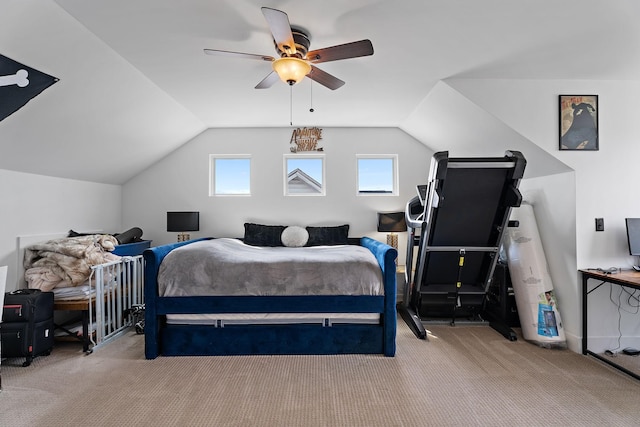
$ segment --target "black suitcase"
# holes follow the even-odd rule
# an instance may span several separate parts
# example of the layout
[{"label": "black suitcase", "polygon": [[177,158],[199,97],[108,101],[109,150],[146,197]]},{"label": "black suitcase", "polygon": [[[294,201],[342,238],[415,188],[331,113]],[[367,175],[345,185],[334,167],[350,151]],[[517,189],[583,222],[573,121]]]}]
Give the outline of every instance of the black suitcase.
[{"label": "black suitcase", "polygon": [[5,294],[5,300],[3,310],[3,322],[0,327],[3,357],[25,357],[26,359],[22,366],[29,366],[34,358],[39,355],[49,355],[54,345],[54,330],[53,313],[54,297],[52,292],[45,292],[35,289],[23,289]]}]

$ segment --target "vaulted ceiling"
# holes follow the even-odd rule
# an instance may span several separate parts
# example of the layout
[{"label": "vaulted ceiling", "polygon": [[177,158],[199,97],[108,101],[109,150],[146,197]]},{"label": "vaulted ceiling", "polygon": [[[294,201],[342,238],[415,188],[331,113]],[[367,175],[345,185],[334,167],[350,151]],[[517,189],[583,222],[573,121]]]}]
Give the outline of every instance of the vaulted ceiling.
[{"label": "vaulted ceiling", "polygon": [[[629,0],[324,0],[225,0],[0,0],[0,54],[61,79],[0,124],[0,168],[119,185],[209,127],[285,127],[290,126],[355,127],[402,127],[419,140],[422,130],[412,114],[429,99],[439,103],[447,93],[438,83],[459,79],[556,79],[637,80],[640,75],[640,2]],[[376,52],[372,56],[318,64],[319,68],[347,82],[334,92],[306,79],[292,88],[281,82],[266,90],[253,89],[272,69],[269,62],[205,55],[202,49],[209,48],[275,56],[274,42],[260,7],[267,6],[287,12],[291,24],[306,28],[311,36],[311,50],[369,38]]]}]

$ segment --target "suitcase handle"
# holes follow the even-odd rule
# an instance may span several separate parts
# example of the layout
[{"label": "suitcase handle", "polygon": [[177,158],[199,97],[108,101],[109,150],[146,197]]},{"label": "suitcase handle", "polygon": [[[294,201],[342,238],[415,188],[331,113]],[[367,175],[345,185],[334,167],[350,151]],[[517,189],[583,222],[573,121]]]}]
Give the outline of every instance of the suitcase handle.
[{"label": "suitcase handle", "polygon": [[24,295],[29,294],[41,292],[40,291],[39,289],[18,289],[8,293],[11,295]]}]

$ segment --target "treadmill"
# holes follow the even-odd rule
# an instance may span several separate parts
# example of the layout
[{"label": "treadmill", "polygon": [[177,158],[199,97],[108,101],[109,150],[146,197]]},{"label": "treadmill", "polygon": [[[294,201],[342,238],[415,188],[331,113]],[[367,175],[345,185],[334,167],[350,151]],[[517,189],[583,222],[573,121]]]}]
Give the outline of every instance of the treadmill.
[{"label": "treadmill", "polygon": [[[428,184],[417,186],[417,195],[407,202],[405,214],[408,230],[405,285],[402,302],[397,305],[399,313],[418,338],[426,339],[426,333],[422,321],[449,318],[451,326],[460,318],[476,319],[481,317],[486,305],[486,298],[498,258],[501,242],[512,208],[520,206],[522,199],[518,187],[526,166],[526,161],[522,153],[515,151],[506,151],[504,157],[472,157],[450,158],[447,151],[435,153],[431,161]],[[515,333],[498,321],[491,325],[510,339],[515,339]]]}]

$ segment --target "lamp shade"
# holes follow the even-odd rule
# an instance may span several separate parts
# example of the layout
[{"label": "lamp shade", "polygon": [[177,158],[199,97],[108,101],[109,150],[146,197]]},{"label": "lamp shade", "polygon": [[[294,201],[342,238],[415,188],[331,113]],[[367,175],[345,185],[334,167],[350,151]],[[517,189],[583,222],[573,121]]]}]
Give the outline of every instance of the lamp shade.
[{"label": "lamp shade", "polygon": [[295,84],[302,80],[311,70],[311,65],[305,61],[301,59],[293,57],[283,57],[273,61],[272,66],[274,70],[278,75],[282,81],[291,85]]},{"label": "lamp shade", "polygon": [[389,212],[385,213],[379,212],[378,215],[378,221],[377,232],[403,232],[407,231],[407,226],[404,212]]},{"label": "lamp shade", "polygon": [[167,212],[167,231],[172,232],[199,231],[199,212]]}]

